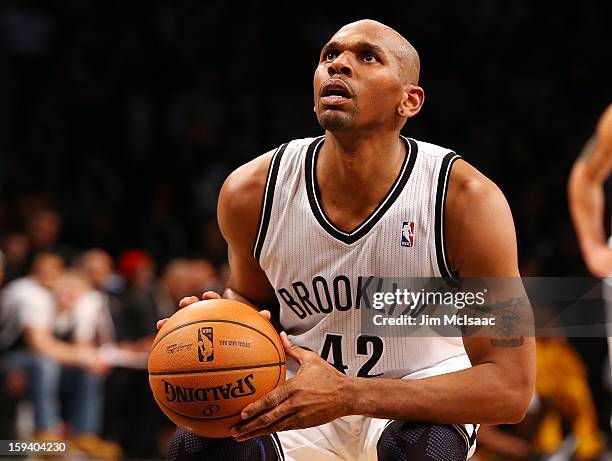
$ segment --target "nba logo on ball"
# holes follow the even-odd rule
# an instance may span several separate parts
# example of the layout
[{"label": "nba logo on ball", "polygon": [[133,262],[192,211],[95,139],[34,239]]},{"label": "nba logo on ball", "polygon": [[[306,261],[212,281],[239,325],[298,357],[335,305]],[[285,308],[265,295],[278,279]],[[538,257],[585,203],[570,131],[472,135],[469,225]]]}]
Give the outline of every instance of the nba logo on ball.
[{"label": "nba logo on ball", "polygon": [[414,222],[403,222],[401,236],[401,245],[405,247],[412,247],[414,244]]},{"label": "nba logo on ball", "polygon": [[199,362],[211,361],[214,359],[213,340],[213,327],[202,327],[198,329],[198,358]]}]

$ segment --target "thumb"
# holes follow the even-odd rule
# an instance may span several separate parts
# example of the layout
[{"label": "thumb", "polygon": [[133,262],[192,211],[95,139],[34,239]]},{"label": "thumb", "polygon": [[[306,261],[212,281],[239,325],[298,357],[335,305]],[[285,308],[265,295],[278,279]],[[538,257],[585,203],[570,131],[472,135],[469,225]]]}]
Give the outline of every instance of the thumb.
[{"label": "thumb", "polygon": [[280,335],[281,340],[286,353],[286,354],[299,364],[301,365],[304,361],[306,350],[292,343],[287,336],[286,332],[282,331]]}]

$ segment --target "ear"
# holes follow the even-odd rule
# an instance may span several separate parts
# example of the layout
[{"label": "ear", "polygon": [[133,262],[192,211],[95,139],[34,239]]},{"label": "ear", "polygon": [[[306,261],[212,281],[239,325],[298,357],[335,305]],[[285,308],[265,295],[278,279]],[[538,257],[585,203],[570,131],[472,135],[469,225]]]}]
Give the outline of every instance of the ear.
[{"label": "ear", "polygon": [[418,114],[425,100],[424,91],[420,86],[408,84],[405,88],[403,96],[397,108],[397,113],[402,117],[410,118]]}]

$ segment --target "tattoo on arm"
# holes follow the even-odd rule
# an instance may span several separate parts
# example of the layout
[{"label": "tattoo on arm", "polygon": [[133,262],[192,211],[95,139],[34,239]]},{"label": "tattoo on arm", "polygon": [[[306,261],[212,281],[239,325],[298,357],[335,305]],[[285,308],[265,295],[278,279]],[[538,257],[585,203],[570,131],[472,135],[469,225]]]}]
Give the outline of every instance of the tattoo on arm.
[{"label": "tattoo on arm", "polygon": [[517,338],[497,338],[491,339],[490,343],[493,347],[508,348],[514,348],[522,346],[524,342],[524,338],[525,337],[521,336]]},{"label": "tattoo on arm", "polygon": [[514,348],[522,346],[525,340],[525,336],[534,335],[533,331],[534,327],[531,306],[527,295],[520,295],[497,300],[481,306],[472,306],[464,308],[464,312],[472,317],[491,318],[495,319],[494,324],[483,328],[471,329],[468,328],[464,329],[464,334],[478,336],[491,336],[490,343],[493,347],[508,348]]}]

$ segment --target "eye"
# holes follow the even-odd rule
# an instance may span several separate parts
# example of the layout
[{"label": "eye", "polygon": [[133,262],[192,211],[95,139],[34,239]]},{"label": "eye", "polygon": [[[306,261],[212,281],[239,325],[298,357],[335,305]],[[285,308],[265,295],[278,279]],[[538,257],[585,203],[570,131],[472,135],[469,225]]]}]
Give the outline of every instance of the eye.
[{"label": "eye", "polygon": [[363,60],[366,62],[377,62],[378,60],[377,56],[371,53],[370,53],[363,55]]},{"label": "eye", "polygon": [[334,50],[330,50],[325,53],[325,60],[327,61],[331,61],[337,57],[337,52]]}]

